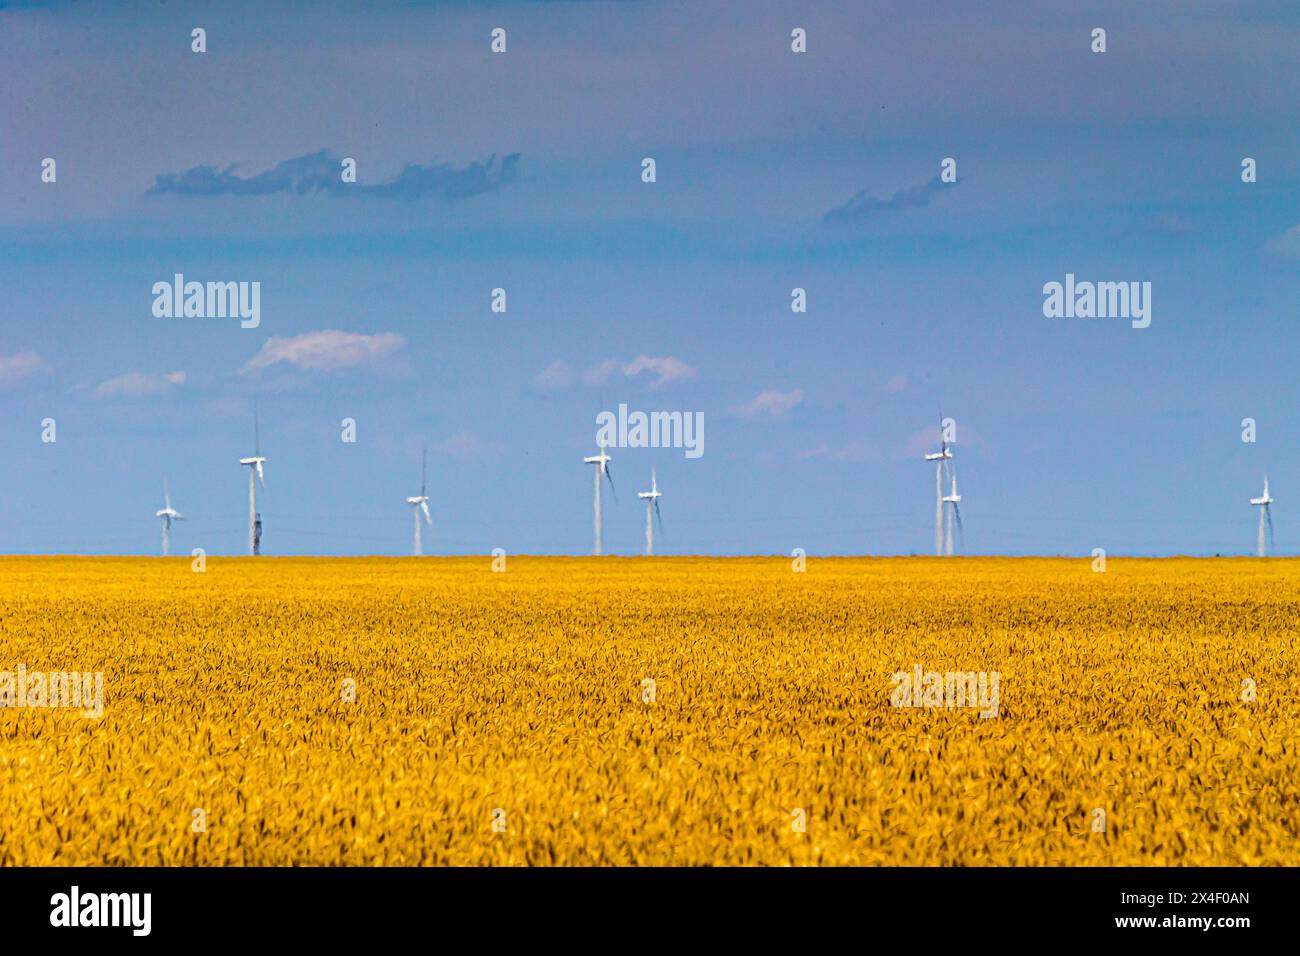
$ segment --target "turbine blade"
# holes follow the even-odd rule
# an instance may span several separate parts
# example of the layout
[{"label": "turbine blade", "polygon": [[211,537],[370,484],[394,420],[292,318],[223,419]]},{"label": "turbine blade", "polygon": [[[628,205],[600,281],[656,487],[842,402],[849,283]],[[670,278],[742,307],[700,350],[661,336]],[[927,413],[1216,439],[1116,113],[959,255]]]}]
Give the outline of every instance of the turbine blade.
[{"label": "turbine blade", "polygon": [[422,477],[420,495],[422,497],[426,495],[427,463],[427,442],[423,448],[422,457]]},{"label": "turbine blade", "polygon": [[657,497],[654,501],[654,510],[658,525],[661,532],[663,531],[663,522],[658,500]]},{"label": "turbine blade", "polygon": [[256,464],[256,469],[259,481],[259,482],[263,488],[265,487],[264,478],[263,463],[259,460]]},{"label": "turbine blade", "polygon": [[1265,504],[1264,508],[1268,529],[1270,547],[1274,546],[1274,528],[1271,516],[1271,507]]},{"label": "turbine blade", "polygon": [[431,522],[430,511],[426,502],[421,501],[420,506],[424,515],[427,525],[431,527]]},{"label": "turbine blade", "polygon": [[609,468],[608,462],[605,462],[603,468],[604,474],[608,481],[616,503],[618,503],[618,498],[615,486],[612,478],[612,474]]}]

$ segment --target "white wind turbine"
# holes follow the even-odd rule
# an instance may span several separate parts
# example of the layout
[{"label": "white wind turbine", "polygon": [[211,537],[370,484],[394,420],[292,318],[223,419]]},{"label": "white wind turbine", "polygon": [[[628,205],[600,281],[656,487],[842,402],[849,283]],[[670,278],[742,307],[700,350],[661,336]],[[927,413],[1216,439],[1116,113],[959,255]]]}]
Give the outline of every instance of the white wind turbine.
[{"label": "white wind turbine", "polygon": [[652,491],[638,493],[638,497],[646,501],[646,552],[648,556],[653,555],[653,534],[652,511],[654,517],[658,519],[662,531],[662,519],[658,500],[663,494],[657,490],[657,480],[655,470],[652,465]]},{"label": "white wind turbine", "polygon": [[267,459],[260,454],[260,429],[256,412],[255,415],[255,456],[242,458],[238,461],[243,466],[249,467],[249,511],[248,546],[250,555],[260,555],[261,521],[256,509],[256,484],[260,482],[264,490],[264,471],[263,466]]},{"label": "white wind turbine", "polygon": [[1268,479],[1265,475],[1263,496],[1250,499],[1250,505],[1261,507],[1257,541],[1257,553],[1261,558],[1267,554],[1266,549],[1265,528],[1267,523],[1268,535],[1271,544],[1273,536],[1273,527],[1270,507],[1274,500],[1269,493]]},{"label": "white wind turbine", "polygon": [[584,457],[583,461],[587,464],[594,464],[596,467],[594,471],[595,480],[594,517],[595,541],[593,554],[597,556],[602,554],[601,538],[602,528],[601,483],[602,476],[608,480],[616,501],[617,497],[609,467],[609,463],[612,459],[605,451],[604,445],[601,443],[598,456]]},{"label": "white wind turbine", "polygon": [[964,532],[961,519],[959,505],[962,496],[958,495],[955,469],[950,466],[951,490],[950,494],[942,498],[942,502],[952,506],[948,516],[946,532],[946,556],[953,556],[953,525],[955,521],[959,536],[964,537]]},{"label": "white wind turbine", "polygon": [[431,520],[426,491],[427,467],[427,445],[423,452],[421,489],[419,495],[408,497],[405,502],[413,507],[414,525],[414,531],[413,556],[422,556],[421,526],[420,519],[422,513],[426,523],[431,527]]},{"label": "white wind turbine", "polygon": [[165,557],[169,555],[171,521],[176,520],[184,520],[184,517],[171,506],[167,483],[165,478],[164,483],[164,508],[156,511],[156,517],[162,519],[162,555]]},{"label": "white wind turbine", "polygon": [[941,448],[939,452],[926,454],[923,459],[928,462],[932,461],[936,462],[936,497],[935,534],[936,556],[942,556],[944,552],[944,501],[942,481],[944,463],[953,457],[944,436],[942,420],[940,426],[940,442]]}]

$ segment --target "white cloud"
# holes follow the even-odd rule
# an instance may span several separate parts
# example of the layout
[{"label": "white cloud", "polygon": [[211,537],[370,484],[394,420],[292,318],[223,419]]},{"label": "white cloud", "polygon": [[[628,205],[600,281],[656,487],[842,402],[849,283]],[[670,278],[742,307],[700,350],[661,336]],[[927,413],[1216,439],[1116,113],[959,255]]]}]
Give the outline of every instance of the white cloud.
[{"label": "white cloud", "polygon": [[621,363],[613,359],[607,359],[596,365],[586,370],[583,374],[583,381],[589,385],[597,385],[602,384],[609,378],[610,374],[619,367]]},{"label": "white cloud", "polygon": [[544,370],[534,377],[533,381],[535,385],[545,388],[562,388],[573,384],[575,377],[573,368],[567,363],[557,359],[551,363]]},{"label": "white cloud", "polygon": [[641,355],[622,367],[623,374],[630,377],[647,371],[657,375],[656,379],[652,384],[657,386],[673,380],[695,378],[697,371],[678,358],[672,356],[656,357]]},{"label": "white cloud", "polygon": [[94,388],[93,394],[96,398],[135,397],[144,397],[162,394],[186,381],[186,375],[182,370],[168,373],[129,372],[106,380]]},{"label": "white cloud", "polygon": [[262,346],[259,352],[245,364],[242,371],[254,371],[282,362],[310,371],[334,371],[358,366],[378,359],[404,347],[405,339],[400,334],[388,332],[369,335],[331,330],[321,330],[287,338],[271,337]]},{"label": "white cloud", "polygon": [[789,392],[780,392],[773,390],[763,390],[752,401],[732,408],[731,413],[739,417],[750,419],[766,415],[775,418],[785,417],[789,411],[801,403],[804,396],[801,389],[795,389]]},{"label": "white cloud", "polygon": [[640,355],[627,363],[611,357],[587,369],[583,374],[583,381],[589,385],[599,385],[605,383],[614,372],[619,371],[626,377],[631,377],[648,372],[656,376],[651,386],[658,386],[671,381],[694,378],[698,374],[696,369],[675,356],[656,357],[644,355]]},{"label": "white cloud", "polygon": [[0,387],[11,387],[15,386],[25,379],[42,371],[46,368],[46,364],[36,352],[24,351],[9,355],[0,355]]}]

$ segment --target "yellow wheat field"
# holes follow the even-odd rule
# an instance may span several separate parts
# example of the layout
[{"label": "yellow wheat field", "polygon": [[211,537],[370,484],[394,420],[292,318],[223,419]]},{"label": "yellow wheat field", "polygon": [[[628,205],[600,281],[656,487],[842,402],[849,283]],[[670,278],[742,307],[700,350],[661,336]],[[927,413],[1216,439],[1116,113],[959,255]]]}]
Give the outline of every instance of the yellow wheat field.
[{"label": "yellow wheat field", "polygon": [[[1112,560],[1101,574],[1085,559],[812,559],[796,574],[789,559],[574,559],[510,557],[505,573],[492,573],[489,559],[212,559],[196,574],[187,559],[0,558],[0,671],[104,671],[104,717],[94,721],[71,709],[0,708],[0,864],[637,864],[1050,864],[1300,864],[1300,560]],[[983,719],[975,709],[891,707],[891,675],[914,668],[1000,674],[999,714]]]}]

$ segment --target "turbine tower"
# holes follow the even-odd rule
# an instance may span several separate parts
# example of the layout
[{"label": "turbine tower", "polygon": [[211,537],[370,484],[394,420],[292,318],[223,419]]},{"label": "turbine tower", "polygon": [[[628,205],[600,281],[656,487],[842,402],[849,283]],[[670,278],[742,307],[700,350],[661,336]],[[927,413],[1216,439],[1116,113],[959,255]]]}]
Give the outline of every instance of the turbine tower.
[{"label": "turbine tower", "polygon": [[417,557],[422,556],[421,526],[420,519],[422,513],[426,523],[431,527],[431,519],[428,504],[428,497],[426,493],[427,463],[427,444],[424,449],[422,465],[422,477],[420,495],[406,498],[406,504],[413,506],[414,526],[414,532],[413,555]]},{"label": "turbine tower", "polygon": [[942,419],[940,425],[940,451],[935,453],[929,453],[924,456],[924,460],[928,462],[932,461],[936,462],[936,501],[935,524],[935,539],[936,555],[941,557],[944,553],[944,500],[942,482],[944,464],[953,457],[943,434]]},{"label": "turbine tower", "polygon": [[1257,556],[1262,557],[1267,556],[1265,530],[1267,523],[1268,536],[1271,544],[1273,536],[1273,527],[1270,507],[1274,500],[1269,493],[1268,479],[1265,475],[1263,496],[1250,499],[1250,505],[1261,507],[1257,541]]},{"label": "turbine tower", "polygon": [[652,465],[652,491],[638,493],[638,497],[645,500],[646,504],[646,556],[653,556],[653,534],[652,509],[655,518],[658,518],[662,531],[662,519],[658,500],[663,494],[657,490],[657,482],[655,470]]},{"label": "turbine tower", "polygon": [[594,472],[595,478],[594,516],[595,541],[593,554],[599,557],[602,553],[601,537],[602,529],[601,486],[603,475],[608,481],[617,502],[617,497],[609,467],[609,463],[612,459],[605,451],[604,445],[600,444],[598,456],[588,456],[583,459],[584,463],[596,465]]},{"label": "turbine tower", "polygon": [[184,517],[171,506],[166,480],[164,480],[164,497],[165,505],[163,509],[156,511],[156,517],[162,519],[162,556],[168,556],[170,544],[170,527],[173,520],[184,520]]},{"label": "turbine tower", "polygon": [[953,556],[953,531],[954,519],[957,528],[959,537],[965,537],[961,519],[959,505],[962,496],[958,495],[955,469],[950,466],[951,490],[950,494],[942,498],[943,503],[951,505],[946,528],[946,556]]},{"label": "turbine tower", "polygon": [[256,507],[256,484],[260,482],[264,490],[264,471],[263,466],[267,459],[260,454],[260,429],[256,412],[255,415],[255,456],[242,458],[238,461],[243,466],[249,467],[249,511],[248,544],[249,554],[255,556],[260,554],[261,522]]}]

